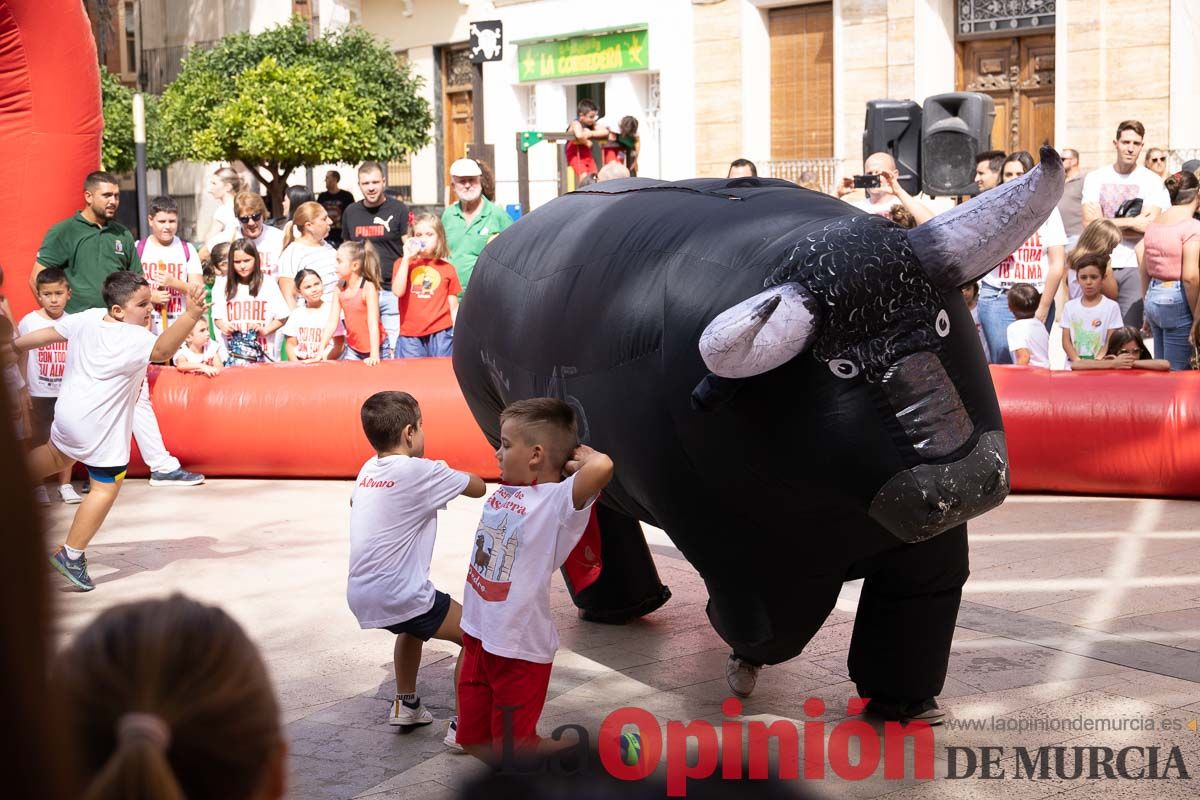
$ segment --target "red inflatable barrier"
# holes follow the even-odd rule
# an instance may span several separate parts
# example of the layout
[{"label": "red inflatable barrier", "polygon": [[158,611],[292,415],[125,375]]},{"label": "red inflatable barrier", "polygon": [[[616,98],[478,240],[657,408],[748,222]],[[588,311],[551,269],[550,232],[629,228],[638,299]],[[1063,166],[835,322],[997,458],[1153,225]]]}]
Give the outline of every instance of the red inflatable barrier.
[{"label": "red inflatable barrier", "polygon": [[0,194],[0,262],[5,272],[4,289],[17,320],[37,305],[26,283],[44,234],[51,225],[81,208],[84,177],[99,167],[101,131],[103,126],[96,49],[84,5],[77,0],[0,0],[0,147],[8,190]]},{"label": "red inflatable barrier", "polygon": [[[359,413],[363,401],[378,390],[403,390],[413,395],[421,406],[426,437],[426,457],[447,461],[452,467],[492,479],[499,477],[495,454],[471,415],[459,389],[448,358],[385,361],[373,368],[360,363],[283,364],[230,368],[214,378],[151,367],[151,397],[166,445],[186,468],[217,477],[353,478],[373,451],[362,432]],[[144,476],[148,473],[135,446],[129,475]]]},{"label": "red inflatable barrier", "polygon": [[1014,491],[1061,492],[1101,495],[1134,495],[1200,497],[1200,372],[1152,372],[1136,370],[1078,372],[1060,372],[1022,367],[993,366],[991,370],[1004,420]]},{"label": "red inflatable barrier", "polygon": [[[152,397],[166,443],[186,467],[212,476],[353,478],[371,451],[361,430],[358,413],[362,401],[377,390],[398,389],[412,393],[422,405],[428,456],[492,480],[498,476],[494,453],[472,417],[459,390],[449,359],[388,360],[373,368],[358,363],[288,364],[229,369],[214,379],[179,373],[172,369],[152,370]],[[1135,371],[1069,373],[1019,367],[991,368],[1005,422],[1014,491],[1200,497],[1200,373],[1158,373]],[[131,475],[147,474],[135,451]]]}]

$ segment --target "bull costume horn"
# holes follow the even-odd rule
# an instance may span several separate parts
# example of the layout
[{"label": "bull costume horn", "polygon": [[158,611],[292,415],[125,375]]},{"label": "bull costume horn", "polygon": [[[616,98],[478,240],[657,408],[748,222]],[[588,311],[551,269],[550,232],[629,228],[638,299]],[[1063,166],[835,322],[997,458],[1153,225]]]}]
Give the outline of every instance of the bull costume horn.
[{"label": "bull costume horn", "polygon": [[700,337],[700,352],[705,363],[714,374],[726,378],[744,378],[766,372],[788,361],[806,349],[815,334],[819,321],[816,303],[804,288],[794,283],[785,283],[759,293],[724,311],[710,322]]},{"label": "bull costume horn", "polygon": [[1022,177],[991,189],[962,205],[910,230],[907,234],[912,250],[930,279],[945,289],[954,288],[979,279],[1007,257],[1036,232],[1058,203],[1064,189],[1064,173],[1061,158],[1053,148],[1044,145],[1040,150],[1040,164]]}]

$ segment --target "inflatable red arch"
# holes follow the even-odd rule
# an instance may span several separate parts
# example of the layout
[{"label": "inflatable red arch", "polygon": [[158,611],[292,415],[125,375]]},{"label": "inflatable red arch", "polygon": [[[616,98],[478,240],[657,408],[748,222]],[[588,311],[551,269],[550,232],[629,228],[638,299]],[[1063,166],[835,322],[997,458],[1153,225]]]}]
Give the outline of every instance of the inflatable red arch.
[{"label": "inflatable red arch", "polygon": [[[278,365],[228,370],[214,380],[165,369],[151,371],[152,394],[166,443],[187,466],[214,476],[352,478],[371,452],[357,419],[364,398],[381,389],[406,389],[421,402],[427,433],[427,455],[488,478],[498,477],[494,455],[467,408],[447,358],[386,362],[372,369],[361,364]],[[1015,490],[1100,494],[1200,497],[1200,373],[1055,373],[1029,368],[992,367],[1004,421]],[[11,190],[0,195],[0,264],[5,270],[4,290],[18,318],[36,306],[26,284],[44,231],[80,207],[83,177],[98,167],[102,128],[97,59],[90,24],[79,0],[0,0],[0,148]],[[130,474],[145,475],[145,467],[136,456]]]}]

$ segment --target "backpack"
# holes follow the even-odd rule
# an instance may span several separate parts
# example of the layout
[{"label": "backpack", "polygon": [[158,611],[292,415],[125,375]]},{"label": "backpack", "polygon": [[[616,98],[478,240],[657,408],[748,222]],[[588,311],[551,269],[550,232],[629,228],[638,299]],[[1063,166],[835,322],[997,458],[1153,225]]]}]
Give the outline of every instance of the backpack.
[{"label": "backpack", "polygon": [[[140,260],[143,257],[147,239],[141,239],[134,244]],[[183,251],[185,263],[190,261],[191,250],[187,241],[180,239]]]}]

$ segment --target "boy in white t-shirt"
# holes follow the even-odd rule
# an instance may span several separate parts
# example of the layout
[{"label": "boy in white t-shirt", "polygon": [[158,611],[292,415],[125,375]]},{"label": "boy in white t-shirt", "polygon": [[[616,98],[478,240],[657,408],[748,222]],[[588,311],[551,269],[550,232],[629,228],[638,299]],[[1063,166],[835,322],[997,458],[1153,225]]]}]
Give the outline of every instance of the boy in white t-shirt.
[{"label": "boy in white t-shirt", "polygon": [[1119,305],[1101,294],[1101,286],[1108,264],[1108,256],[1102,254],[1073,260],[1072,267],[1076,272],[1078,284],[1082,290],[1081,297],[1068,301],[1058,325],[1062,330],[1062,343],[1069,363],[1085,360],[1099,360],[1105,357],[1111,332],[1122,327],[1123,323]]},{"label": "boy in white t-shirt", "polygon": [[30,469],[35,478],[49,477],[79,460],[86,467],[93,488],[80,504],[64,544],[50,558],[51,565],[81,591],[93,590],[84,552],[115,502],[128,465],[134,411],[149,363],[168,361],[206,310],[203,287],[191,287],[184,316],[157,338],[147,328],[153,309],[150,286],[140,274],[120,270],[109,275],[102,286],[106,309],[91,309],[60,317],[53,326],[24,335],[14,342],[18,353],[67,340],[67,359],[49,442],[30,452]]},{"label": "boy in white t-shirt", "polygon": [[157,196],[150,201],[148,224],[152,235],[137,242],[136,247],[146,276],[151,286],[155,311],[152,330],[156,333],[166,329],[182,316],[189,283],[199,283],[193,276],[202,276],[202,266],[197,252],[185,241],[175,236],[178,229],[178,204],[169,196]]},{"label": "boy in white t-shirt", "polygon": [[1009,308],[1016,320],[1008,326],[1007,333],[1008,348],[1012,356],[1013,364],[1049,368],[1049,333],[1045,324],[1034,317],[1043,297],[1032,284],[1018,283],[1009,288],[1007,299]]},{"label": "boy in white t-shirt", "polygon": [[[550,611],[550,581],[584,534],[595,497],[611,480],[614,465],[608,456],[578,444],[575,412],[564,402],[551,398],[535,398],[512,403],[501,413],[499,460],[502,485],[487,499],[476,536],[464,591],[462,672],[458,685],[459,714],[458,741],[463,748],[484,761],[493,762],[508,744],[524,748],[540,746],[536,726],[545,702],[554,655],[560,641]],[[502,741],[509,734],[515,742]]]},{"label": "boy in white t-shirt", "polygon": [[[388,723],[397,726],[425,725],[434,721],[430,712],[422,706],[415,687],[423,643],[432,637],[462,645],[460,622],[462,607],[447,594],[436,589],[429,578],[438,514],[456,496],[483,497],[486,486],[480,477],[450,469],[444,462],[424,459],[424,435],[418,403],[409,394],[397,391],[384,391],[367,398],[360,411],[365,436],[377,452],[361,468],[351,499],[349,572],[346,601],[363,629],[381,628],[397,635],[394,646],[396,692]],[[453,719],[444,743],[457,748]],[[456,684],[461,663],[455,669]]]},{"label": "boy in white t-shirt", "polygon": [[[25,374],[31,403],[32,443],[36,446],[48,441],[66,362],[67,342],[57,342],[29,351]],[[42,309],[27,314],[20,322],[17,332],[20,337],[52,326],[65,315],[65,307],[71,296],[69,281],[64,271],[56,266],[38,271],[35,281],[37,300]],[[79,504],[82,499],[71,483],[71,467],[67,466],[57,476],[60,496],[64,503]],[[38,502],[49,504],[45,484],[39,484],[36,490]]]}]

